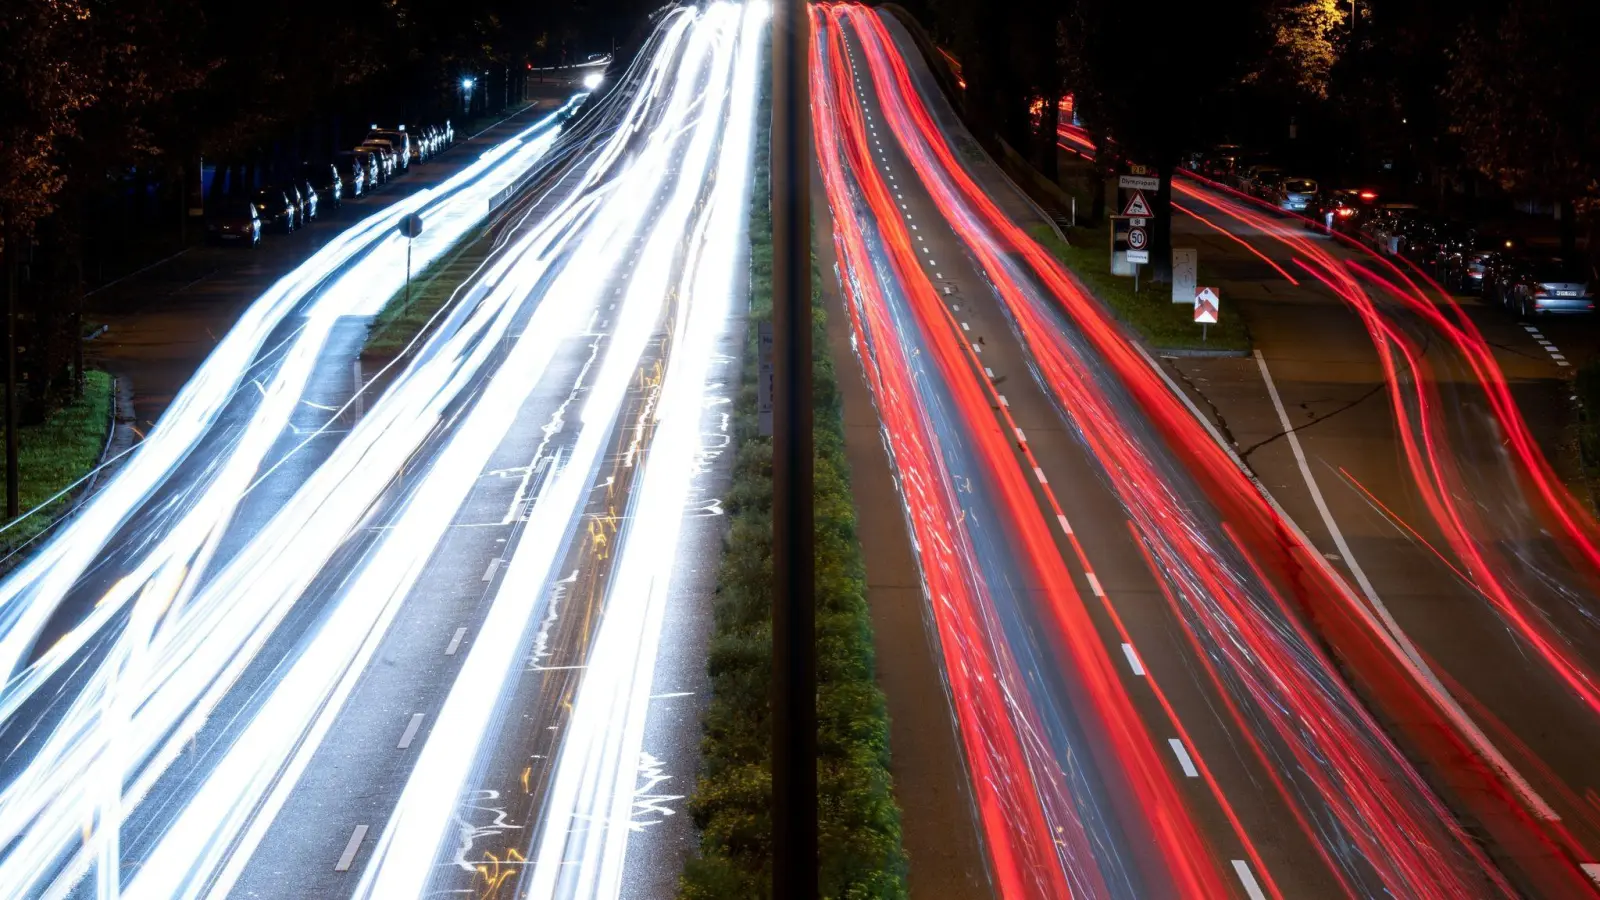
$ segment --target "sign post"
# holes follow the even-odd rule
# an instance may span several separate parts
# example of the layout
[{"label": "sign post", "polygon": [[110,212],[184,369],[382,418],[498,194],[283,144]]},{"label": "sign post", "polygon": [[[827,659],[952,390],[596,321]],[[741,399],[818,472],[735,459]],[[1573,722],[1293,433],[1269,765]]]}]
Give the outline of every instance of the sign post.
[{"label": "sign post", "polygon": [[1208,325],[1214,324],[1218,321],[1220,310],[1220,294],[1217,288],[1206,287],[1198,287],[1194,295],[1194,321],[1202,325],[1202,341],[1206,342]]},{"label": "sign post", "polygon": [[402,316],[409,310],[411,267],[411,252],[413,240],[423,232],[423,221],[420,215],[413,213],[405,216],[401,219],[398,228],[399,233],[406,238],[406,267],[405,290],[402,312]]}]

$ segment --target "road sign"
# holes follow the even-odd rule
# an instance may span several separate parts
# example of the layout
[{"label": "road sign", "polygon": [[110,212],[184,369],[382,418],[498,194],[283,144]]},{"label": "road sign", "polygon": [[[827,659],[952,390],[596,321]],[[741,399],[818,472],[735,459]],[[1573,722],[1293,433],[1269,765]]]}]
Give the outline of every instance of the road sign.
[{"label": "road sign", "polygon": [[1215,324],[1218,320],[1220,308],[1220,297],[1217,289],[1209,287],[1198,287],[1195,293],[1194,306],[1194,322],[1204,324]]},{"label": "road sign", "polygon": [[1131,249],[1126,252],[1126,258],[1129,263],[1144,264],[1149,264],[1149,250],[1135,250]]},{"label": "road sign", "polygon": [[1151,208],[1145,198],[1143,191],[1135,189],[1121,215],[1128,217],[1149,217],[1153,215]]},{"label": "road sign", "polygon": [[1131,218],[1127,221],[1130,227],[1145,227],[1147,224],[1147,218],[1141,217]]},{"label": "road sign", "polygon": [[1145,228],[1136,227],[1130,229],[1127,239],[1130,250],[1146,250],[1149,241],[1148,232]]},{"label": "road sign", "polygon": [[1172,252],[1172,303],[1193,304],[1196,295],[1197,281],[1197,249],[1174,248]]},{"label": "road sign", "polygon": [[404,216],[400,221],[398,227],[399,233],[410,240],[419,236],[423,230],[423,221],[420,216],[414,213]]},{"label": "road sign", "polygon": [[1126,189],[1149,190],[1159,190],[1160,178],[1137,175],[1121,175],[1118,184],[1120,188]]}]

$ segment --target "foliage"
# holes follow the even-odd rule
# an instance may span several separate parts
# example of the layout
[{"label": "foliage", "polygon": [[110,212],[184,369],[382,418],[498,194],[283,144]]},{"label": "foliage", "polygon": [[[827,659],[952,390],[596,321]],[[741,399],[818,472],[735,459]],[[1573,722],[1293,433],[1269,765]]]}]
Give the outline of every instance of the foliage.
[{"label": "foliage", "polygon": [[1339,56],[1338,36],[1347,19],[1343,0],[1299,0],[1280,5],[1269,13],[1269,24],[1273,37],[1273,46],[1261,69],[1245,77],[1247,83],[1274,82],[1318,99],[1327,99],[1331,71]]},{"label": "foliage", "polygon": [[[24,511],[32,510],[81,479],[99,464],[111,423],[112,378],[102,370],[85,372],[85,388],[82,397],[58,410],[41,423],[19,429],[19,502]],[[0,534],[0,555],[8,554],[41,534],[67,509],[73,498],[69,495],[54,500]]]},{"label": "foliage", "polygon": [[1600,10],[1593,4],[1574,4],[1557,0],[1527,0],[1509,5],[1498,19],[1479,18],[1468,25],[1455,53],[1446,92],[1455,130],[1459,133],[1469,163],[1505,189],[1543,196],[1573,205],[1580,215],[1600,216],[1600,104],[1594,95],[1594,36],[1600,28]]},{"label": "foliage", "polygon": [[1155,350],[1191,350],[1242,351],[1250,348],[1248,331],[1238,315],[1223,314],[1216,325],[1210,326],[1203,341],[1200,326],[1194,324],[1192,307],[1170,302],[1170,289],[1165,285],[1148,286],[1138,294],[1133,291],[1133,279],[1110,274],[1107,255],[1108,237],[1104,228],[1073,231],[1081,240],[1071,245],[1062,242],[1048,226],[1041,223],[1031,227],[1032,236],[1062,262],[1122,322],[1143,338]]},{"label": "foliage", "polygon": [[[875,683],[871,625],[865,598],[865,580],[843,448],[843,427],[832,363],[827,354],[821,302],[814,292],[815,526],[820,886],[823,898],[905,898],[906,861],[901,843],[900,814],[890,787],[887,712]],[[770,730],[771,442],[757,433],[754,328],[745,348],[744,371],[734,419],[736,456],[732,486],[725,503],[731,524],[720,571],[710,658],[712,699],[704,724],[701,774],[690,805],[701,834],[700,856],[688,863],[678,894],[686,900],[726,900],[764,897],[770,894]],[[766,129],[760,129],[750,214],[752,323],[770,319],[772,244],[768,201]],[[763,100],[762,121],[770,110]]]}]

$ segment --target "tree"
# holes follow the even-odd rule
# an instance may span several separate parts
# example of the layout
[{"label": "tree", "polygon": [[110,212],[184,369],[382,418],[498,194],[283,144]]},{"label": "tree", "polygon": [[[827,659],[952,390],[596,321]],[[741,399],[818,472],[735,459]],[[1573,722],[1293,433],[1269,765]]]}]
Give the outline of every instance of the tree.
[{"label": "tree", "polygon": [[1162,185],[1155,202],[1155,227],[1151,245],[1152,274],[1157,281],[1170,277],[1171,219],[1170,180],[1184,151],[1202,147],[1216,136],[1233,96],[1246,79],[1258,73],[1279,42],[1274,27],[1284,22],[1274,0],[1236,0],[1227,4],[1177,4],[1164,7],[1158,16],[1125,0],[1071,0],[1064,26],[1065,67],[1079,105],[1079,116],[1094,129],[1113,136],[1122,155],[1157,169]]},{"label": "tree", "polygon": [[1509,5],[1499,18],[1479,18],[1468,25],[1454,57],[1445,96],[1468,163],[1508,191],[1554,200],[1560,206],[1563,253],[1575,257],[1580,220],[1590,229],[1590,255],[1600,254],[1600,103],[1594,95],[1593,37],[1600,26],[1600,12],[1593,4],[1543,0],[1520,0]]}]

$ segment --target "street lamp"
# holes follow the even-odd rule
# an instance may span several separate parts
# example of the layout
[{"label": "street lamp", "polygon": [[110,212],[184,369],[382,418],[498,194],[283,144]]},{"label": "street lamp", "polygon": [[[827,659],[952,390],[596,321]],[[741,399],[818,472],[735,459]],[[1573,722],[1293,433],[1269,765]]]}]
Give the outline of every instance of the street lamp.
[{"label": "street lamp", "polygon": [[603,81],[603,75],[600,73],[590,73],[583,78],[583,85],[585,89],[591,92],[597,89]]},{"label": "street lamp", "polygon": [[463,116],[469,116],[471,111],[471,94],[472,88],[475,82],[473,78],[469,77],[464,77],[461,82],[464,102],[464,109]]}]

